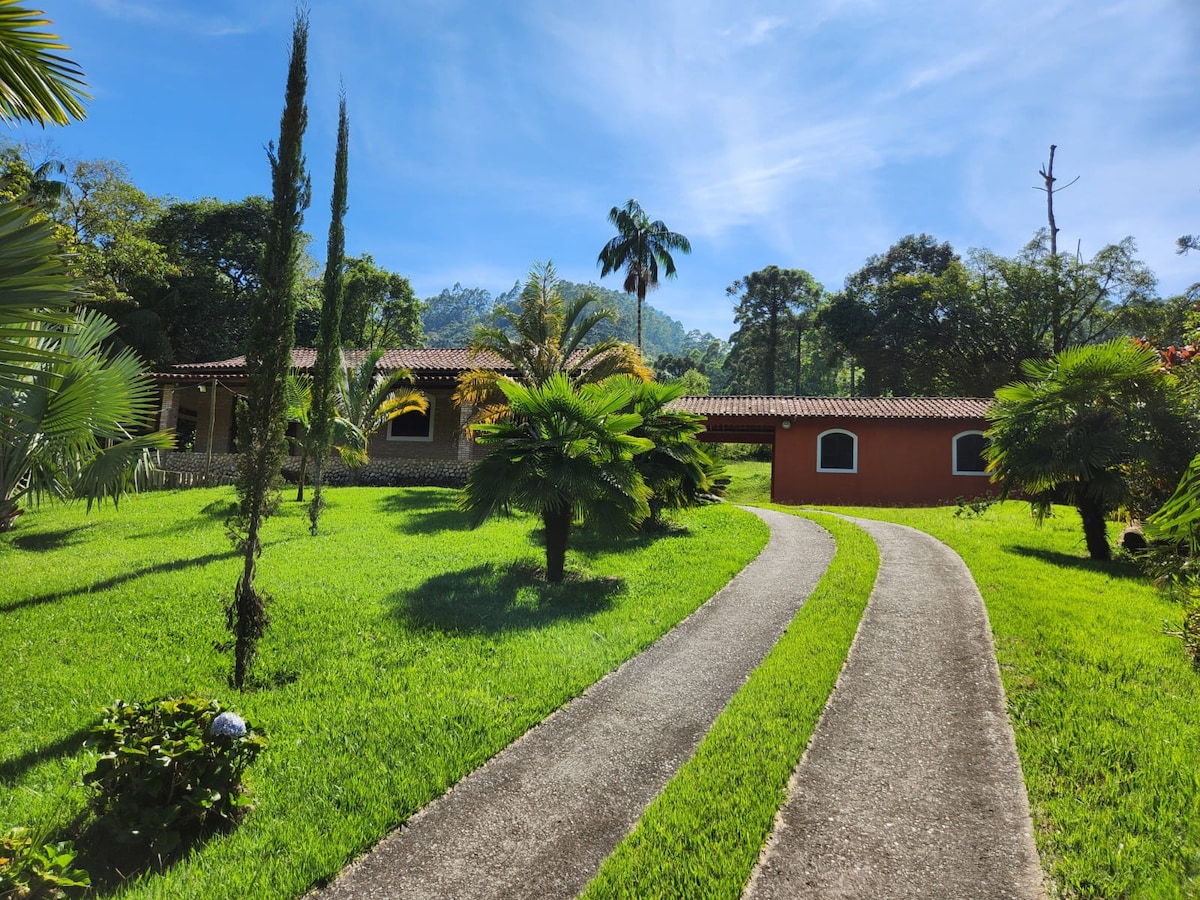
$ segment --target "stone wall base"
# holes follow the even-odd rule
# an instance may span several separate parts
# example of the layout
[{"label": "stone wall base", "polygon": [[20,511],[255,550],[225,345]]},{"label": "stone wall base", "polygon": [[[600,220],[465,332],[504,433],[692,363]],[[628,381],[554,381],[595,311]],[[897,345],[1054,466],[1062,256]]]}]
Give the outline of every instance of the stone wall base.
[{"label": "stone wall base", "polygon": [[[474,463],[451,460],[412,459],[375,459],[359,470],[358,485],[363,486],[424,486],[463,487]],[[206,467],[206,455],[202,453],[162,452],[158,454],[158,467],[166,471],[203,475]],[[237,454],[213,454],[208,474],[224,483],[236,476]],[[345,486],[352,483],[350,472],[341,460],[335,458],[326,463],[324,481],[329,486]],[[289,456],[282,468],[284,479],[293,484],[299,481],[299,458]]]}]

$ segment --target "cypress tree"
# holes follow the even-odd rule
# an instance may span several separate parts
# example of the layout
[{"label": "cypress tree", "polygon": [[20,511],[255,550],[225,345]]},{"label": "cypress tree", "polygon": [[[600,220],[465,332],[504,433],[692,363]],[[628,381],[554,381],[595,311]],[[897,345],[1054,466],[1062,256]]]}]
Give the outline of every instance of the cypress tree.
[{"label": "cypress tree", "polygon": [[327,254],[323,280],[323,294],[314,377],[310,440],[314,469],[314,491],[309,510],[310,534],[317,535],[323,502],[322,491],[324,465],[330,454],[332,439],[332,423],[334,412],[333,394],[335,377],[342,362],[339,342],[344,291],[345,247],[344,218],[347,207],[348,121],[344,92],[339,101],[339,119]]},{"label": "cypress tree", "polygon": [[303,212],[309,201],[309,184],[301,145],[308,118],[305,102],[308,20],[305,10],[296,13],[278,150],[273,143],[267,147],[273,182],[273,198],[261,269],[261,287],[252,299],[246,358],[248,381],[246,401],[239,406],[239,430],[243,438],[238,475],[239,513],[231,523],[231,532],[245,560],[233,600],[227,608],[227,623],[235,637],[234,685],[243,688],[260,639],[268,623],[265,608],[269,598],[255,587],[256,561],[261,552],[260,528],[279,502],[280,469],[286,452],[286,417],[285,384],[291,363],[296,305],[295,285]]}]

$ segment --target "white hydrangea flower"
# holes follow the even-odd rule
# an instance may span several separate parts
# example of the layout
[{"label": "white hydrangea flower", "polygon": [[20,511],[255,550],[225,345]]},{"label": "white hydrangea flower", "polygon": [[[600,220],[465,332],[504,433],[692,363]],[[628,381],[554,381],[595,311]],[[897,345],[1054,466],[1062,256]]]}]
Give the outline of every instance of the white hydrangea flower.
[{"label": "white hydrangea flower", "polygon": [[211,735],[216,736],[240,737],[246,734],[247,728],[244,719],[232,712],[223,712],[214,719],[209,730]]}]

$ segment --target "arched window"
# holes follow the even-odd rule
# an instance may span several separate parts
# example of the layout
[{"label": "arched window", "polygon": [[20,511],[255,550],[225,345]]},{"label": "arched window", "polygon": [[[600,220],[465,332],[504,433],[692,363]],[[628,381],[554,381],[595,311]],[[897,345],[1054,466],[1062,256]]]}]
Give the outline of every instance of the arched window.
[{"label": "arched window", "polygon": [[817,472],[829,472],[852,473],[857,472],[857,436],[851,432],[839,429],[823,431],[818,438]]},{"label": "arched window", "polygon": [[988,444],[987,439],[981,431],[968,431],[956,435],[953,439],[953,467],[952,471],[954,475],[986,475],[986,461],[983,455],[984,451]]}]

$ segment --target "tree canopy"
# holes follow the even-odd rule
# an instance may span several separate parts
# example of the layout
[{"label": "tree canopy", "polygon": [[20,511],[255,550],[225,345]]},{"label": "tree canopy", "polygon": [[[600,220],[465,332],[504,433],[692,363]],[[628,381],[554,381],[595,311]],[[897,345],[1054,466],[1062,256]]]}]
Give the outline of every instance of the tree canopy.
[{"label": "tree canopy", "polygon": [[370,253],[346,260],[344,286],[344,314],[341,321],[341,342],[346,346],[368,349],[420,346],[423,342],[421,306],[407,278],[378,266]]},{"label": "tree canopy", "polygon": [[813,315],[823,297],[823,288],[807,271],[769,266],[737,280],[726,289],[726,295],[736,299],[735,322],[739,327],[730,338],[731,347],[727,364],[732,373],[730,386],[743,393],[776,395],[784,385],[789,393],[804,394],[803,338]]}]

